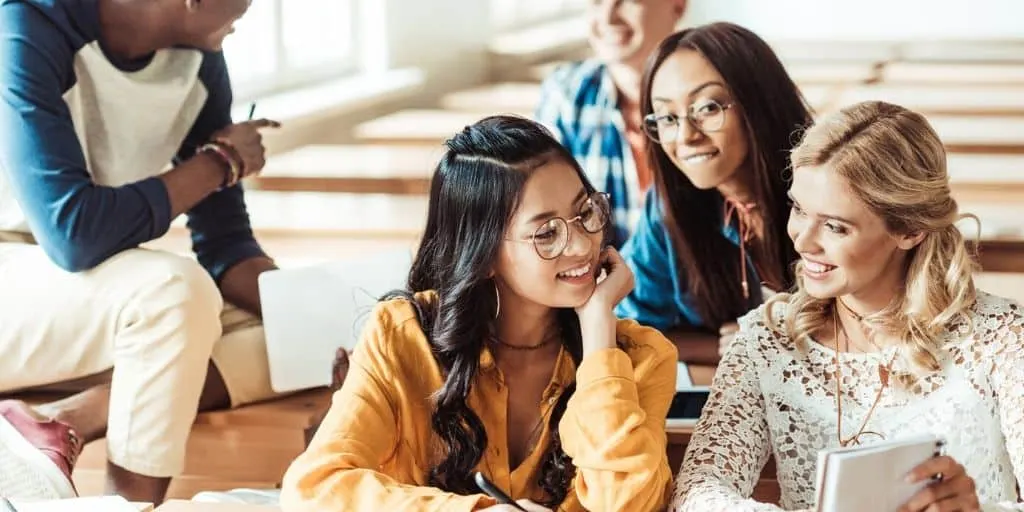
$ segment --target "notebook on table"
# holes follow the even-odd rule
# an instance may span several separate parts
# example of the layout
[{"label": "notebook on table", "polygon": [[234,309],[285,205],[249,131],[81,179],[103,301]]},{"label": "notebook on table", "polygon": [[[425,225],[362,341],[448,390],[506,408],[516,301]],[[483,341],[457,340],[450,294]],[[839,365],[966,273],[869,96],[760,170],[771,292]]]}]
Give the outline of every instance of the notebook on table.
[{"label": "notebook on table", "polygon": [[818,455],[818,466],[816,482],[817,512],[858,512],[868,510],[880,512],[895,512],[929,481],[909,485],[903,480],[910,471],[928,459],[942,454],[944,441],[935,435],[923,435],[859,446],[821,450]]}]

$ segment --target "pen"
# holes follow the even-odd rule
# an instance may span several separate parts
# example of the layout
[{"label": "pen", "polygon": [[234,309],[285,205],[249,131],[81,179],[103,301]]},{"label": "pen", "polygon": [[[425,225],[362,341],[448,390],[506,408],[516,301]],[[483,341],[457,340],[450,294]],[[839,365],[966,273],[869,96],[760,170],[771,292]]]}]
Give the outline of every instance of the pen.
[{"label": "pen", "polygon": [[256,102],[252,102],[250,106],[248,117],[248,120],[252,120],[254,116],[254,114],[256,107]]},{"label": "pen", "polygon": [[526,510],[519,505],[493,484],[487,480],[481,472],[475,472],[474,479],[477,486],[488,495],[496,500],[500,504],[510,505],[516,509],[525,511]]},{"label": "pen", "polygon": [[12,503],[8,499],[4,497],[0,497],[0,503],[3,507],[3,512],[17,512]]}]

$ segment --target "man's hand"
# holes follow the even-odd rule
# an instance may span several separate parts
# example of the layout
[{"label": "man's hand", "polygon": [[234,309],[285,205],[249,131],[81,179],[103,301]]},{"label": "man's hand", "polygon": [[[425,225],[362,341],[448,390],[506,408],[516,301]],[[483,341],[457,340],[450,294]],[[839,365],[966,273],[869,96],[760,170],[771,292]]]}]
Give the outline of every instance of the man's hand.
[{"label": "man's hand", "polygon": [[339,347],[336,351],[334,361],[332,365],[332,382],[330,387],[332,391],[336,391],[341,388],[347,375],[349,368],[349,356],[347,350],[343,347]]},{"label": "man's hand", "polygon": [[265,157],[265,149],[260,129],[281,127],[279,122],[267,119],[259,119],[230,125],[213,134],[212,140],[227,145],[233,150],[241,165],[241,174],[239,178],[243,178],[257,173],[262,170],[266,162]]}]

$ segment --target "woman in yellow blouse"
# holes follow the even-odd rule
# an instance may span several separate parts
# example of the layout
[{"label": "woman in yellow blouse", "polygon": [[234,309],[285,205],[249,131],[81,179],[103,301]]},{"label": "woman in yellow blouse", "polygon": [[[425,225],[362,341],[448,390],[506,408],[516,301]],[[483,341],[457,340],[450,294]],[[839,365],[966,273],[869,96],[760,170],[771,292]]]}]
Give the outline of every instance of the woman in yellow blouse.
[{"label": "woman in yellow blouse", "polygon": [[663,507],[671,476],[666,457],[665,419],[675,388],[677,350],[659,332],[613,316],[612,308],[633,288],[633,276],[615,250],[602,246],[609,219],[608,198],[594,189],[570,154],[539,125],[524,119],[501,116],[484,119],[451,138],[433,177],[426,230],[404,290],[378,304],[354,353],[347,378],[309,448],[291,465],[284,479],[282,502],[285,512],[355,510],[515,510],[483,494],[472,481],[477,470],[527,510],[654,510]]}]

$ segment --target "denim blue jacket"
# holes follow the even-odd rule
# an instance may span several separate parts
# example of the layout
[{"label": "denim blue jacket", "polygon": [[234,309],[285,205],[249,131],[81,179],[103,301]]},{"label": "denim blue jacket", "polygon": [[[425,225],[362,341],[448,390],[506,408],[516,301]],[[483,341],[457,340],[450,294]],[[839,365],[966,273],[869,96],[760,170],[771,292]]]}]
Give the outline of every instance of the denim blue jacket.
[{"label": "denim blue jacket", "polygon": [[[640,323],[664,331],[680,327],[702,328],[707,327],[698,312],[684,276],[676,258],[670,234],[664,224],[660,200],[653,188],[646,196],[644,208],[636,229],[622,250],[622,254],[635,276],[635,288],[616,308],[616,316],[634,319]],[[754,308],[763,301],[760,279],[748,254],[746,263],[750,289],[750,309]],[[723,227],[722,235],[738,247],[739,233],[732,224]],[[722,257],[738,258],[738,252]],[[721,212],[708,213],[721,219]]]}]

